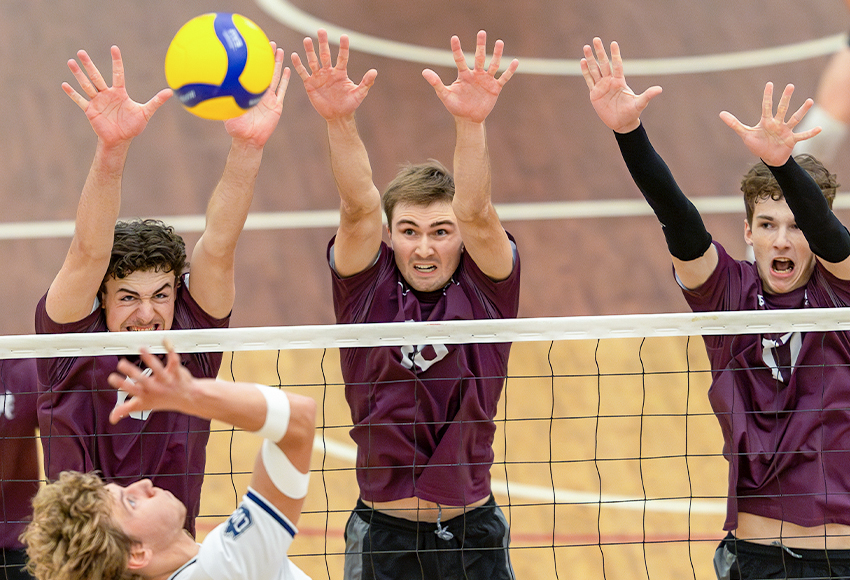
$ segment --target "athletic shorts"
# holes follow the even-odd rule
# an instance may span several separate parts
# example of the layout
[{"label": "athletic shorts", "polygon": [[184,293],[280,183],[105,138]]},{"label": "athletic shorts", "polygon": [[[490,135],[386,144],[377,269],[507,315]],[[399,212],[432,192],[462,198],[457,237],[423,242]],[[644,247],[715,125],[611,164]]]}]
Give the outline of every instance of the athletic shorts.
[{"label": "athletic shorts", "polygon": [[714,564],[718,580],[783,579],[787,580],[823,578],[842,579],[850,579],[850,550],[824,550],[788,548],[776,545],[765,545],[736,539],[731,532],[722,540],[715,553]]},{"label": "athletic shorts", "polygon": [[33,578],[24,568],[27,562],[26,554],[24,549],[18,549],[0,548],[0,580],[33,580]]},{"label": "athletic shorts", "polygon": [[515,580],[508,553],[510,536],[507,521],[492,495],[488,502],[471,511],[444,522],[440,531],[436,523],[416,522],[394,517],[367,507],[362,501],[358,501],[346,525],[345,580],[455,580]]}]

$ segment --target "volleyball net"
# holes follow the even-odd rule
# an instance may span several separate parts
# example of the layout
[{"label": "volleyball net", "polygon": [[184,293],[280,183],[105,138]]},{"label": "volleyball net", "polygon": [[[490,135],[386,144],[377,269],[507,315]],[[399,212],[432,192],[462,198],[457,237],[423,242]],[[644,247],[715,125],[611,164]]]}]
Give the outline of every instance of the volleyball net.
[{"label": "volleyball net", "polygon": [[[313,578],[342,579],[345,524],[358,496],[355,468],[356,449],[349,436],[351,421],[339,365],[339,348],[500,342],[514,343],[496,420],[495,460],[491,470],[493,492],[511,526],[511,558],[518,578],[587,578],[714,579],[711,557],[723,531],[727,477],[720,430],[706,396],[712,378],[701,335],[844,331],[850,328],[850,312],[838,308],[755,312],[647,315],[226,329],[133,333],[0,337],[0,358],[71,357],[138,353],[141,346],[163,353],[162,340],[167,337],[179,353],[224,351],[221,379],[272,384],[316,399],[319,411],[310,487],[292,554],[294,562]],[[207,452],[207,464],[198,529],[199,538],[229,516],[247,486],[260,439],[214,422]]]}]

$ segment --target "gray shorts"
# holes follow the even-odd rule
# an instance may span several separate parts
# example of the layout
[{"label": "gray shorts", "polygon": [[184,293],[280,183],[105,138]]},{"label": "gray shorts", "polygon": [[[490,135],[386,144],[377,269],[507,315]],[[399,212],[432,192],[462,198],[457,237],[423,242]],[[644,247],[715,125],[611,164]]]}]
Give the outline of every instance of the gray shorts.
[{"label": "gray shorts", "polygon": [[509,557],[508,549],[510,538],[508,525],[502,511],[492,497],[487,503],[464,514],[444,522],[439,530],[436,523],[409,521],[370,509],[360,500],[349,518],[346,528],[345,580],[430,580],[436,578],[466,580],[515,580]]}]

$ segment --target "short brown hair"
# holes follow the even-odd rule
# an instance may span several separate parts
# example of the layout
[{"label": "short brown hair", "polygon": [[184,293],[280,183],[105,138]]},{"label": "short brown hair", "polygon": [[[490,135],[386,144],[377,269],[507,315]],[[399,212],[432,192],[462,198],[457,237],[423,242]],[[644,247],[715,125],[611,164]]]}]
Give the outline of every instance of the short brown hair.
[{"label": "short brown hair", "polygon": [[27,546],[28,570],[38,580],[141,580],[141,576],[129,571],[127,566],[133,541],[112,518],[113,497],[97,474],[66,471],[61,473],[58,481],[42,487],[33,499],[33,519],[20,538]]},{"label": "short brown hair", "polygon": [[[785,198],[776,180],[766,165],[760,161],[753,166],[744,177],[741,183],[741,189],[744,194],[747,221],[751,226],[756,203],[769,198],[777,201]],[[802,154],[794,157],[795,161],[813,178],[820,188],[830,208],[832,207],[838,186],[836,175],[832,174],[814,157],[808,154]]]},{"label": "short brown hair", "polygon": [[188,266],[185,243],[181,236],[177,235],[172,227],[159,220],[149,219],[116,222],[110,262],[99,291],[101,298],[105,290],[105,282],[111,278],[121,279],[137,271],[173,272],[178,279]]},{"label": "short brown hair", "polygon": [[432,159],[424,163],[403,165],[400,171],[388,186],[382,196],[382,205],[388,221],[388,225],[392,227],[392,220],[395,207],[400,203],[406,203],[419,206],[427,206],[439,202],[451,202],[454,196],[455,190],[453,175],[438,161]]}]

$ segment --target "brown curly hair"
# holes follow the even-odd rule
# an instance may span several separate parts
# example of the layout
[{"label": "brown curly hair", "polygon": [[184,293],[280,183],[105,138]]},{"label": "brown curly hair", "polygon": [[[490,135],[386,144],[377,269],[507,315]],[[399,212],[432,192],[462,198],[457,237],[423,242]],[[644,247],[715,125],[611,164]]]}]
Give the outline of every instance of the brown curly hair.
[{"label": "brown curly hair", "polygon": [[27,569],[38,580],[142,580],[140,575],[130,572],[127,568],[131,548],[135,543],[111,517],[113,498],[97,474],[66,471],[61,473],[58,481],[42,487],[33,499],[33,519],[21,536],[21,540],[27,547],[28,562]]},{"label": "brown curly hair", "polygon": [[101,299],[105,290],[105,282],[111,278],[121,279],[137,271],[173,272],[178,279],[188,266],[185,243],[181,236],[175,233],[174,228],[159,220],[151,219],[116,222],[112,251],[109,264],[99,291]]},{"label": "brown curly hair", "polygon": [[[776,180],[766,165],[762,162],[757,162],[743,178],[741,184],[741,190],[744,194],[747,223],[751,225],[756,203],[769,198],[775,201],[781,200],[784,196]],[[831,208],[839,185],[837,181],[836,175],[832,174],[814,157],[808,154],[801,154],[793,158],[816,181]]]}]

